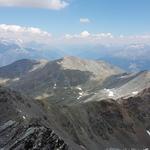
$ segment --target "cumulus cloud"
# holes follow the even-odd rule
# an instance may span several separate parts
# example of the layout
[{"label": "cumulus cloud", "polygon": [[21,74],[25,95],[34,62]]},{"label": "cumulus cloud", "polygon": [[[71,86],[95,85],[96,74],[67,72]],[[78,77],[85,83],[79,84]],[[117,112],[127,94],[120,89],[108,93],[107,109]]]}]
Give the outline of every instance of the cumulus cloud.
[{"label": "cumulus cloud", "polygon": [[85,31],[80,32],[82,33],[76,34],[71,34],[73,35],[69,34],[67,34],[66,33],[65,38],[69,39],[78,38],[91,38],[96,39],[109,38],[113,38],[114,36],[110,33],[101,33],[93,34],[85,30]]},{"label": "cumulus cloud", "polygon": [[72,39],[76,39],[85,38],[85,39],[91,36],[91,34],[87,31],[86,30],[84,31],[79,34],[75,34],[71,35],[72,34],[67,34],[65,35],[65,39],[69,39],[67,40]]},{"label": "cumulus cloud", "polygon": [[[52,43],[56,45],[60,44],[61,45],[69,44],[69,45],[73,43],[74,44],[78,45],[79,44],[90,44],[95,45],[99,44],[104,45],[109,45],[120,46],[124,45],[124,50],[123,48],[122,52],[118,53],[118,55],[125,53],[124,52],[132,50],[131,52],[134,53],[137,51],[141,51],[140,52],[145,50],[145,45],[150,45],[150,35],[140,35],[132,36],[114,35],[111,33],[92,33],[86,30],[83,31],[79,33],[71,34],[65,34],[64,36],[60,37],[59,36],[57,37],[52,36],[51,33],[42,30],[38,28],[32,27],[25,27],[16,25],[12,25],[0,24],[0,39],[18,39],[26,43],[34,41],[36,42],[52,44]],[[137,54],[141,55],[142,54],[136,53],[137,56]]]},{"label": "cumulus cloud", "polygon": [[13,7],[26,7],[41,8],[56,10],[59,10],[64,8],[70,4],[65,0],[0,0],[0,6]]},{"label": "cumulus cloud", "polygon": [[84,31],[80,33],[80,37],[85,38],[90,36],[90,33],[88,31]]},{"label": "cumulus cloud", "polygon": [[80,23],[85,24],[87,24],[91,22],[90,19],[86,18],[80,18]]},{"label": "cumulus cloud", "polygon": [[[50,41],[52,36],[51,35],[51,34],[38,28],[30,27],[24,27],[15,25],[11,25],[1,24],[0,27],[0,39],[15,40],[16,40],[16,39],[26,43],[33,41],[42,42],[48,42]],[[45,40],[46,39],[48,40]]]},{"label": "cumulus cloud", "polygon": [[95,33],[97,34],[91,33],[85,30],[78,34],[67,34],[64,36],[64,40],[67,39],[65,40],[69,40],[70,43],[71,41],[74,42],[78,43],[79,41],[79,43],[83,42],[87,43],[85,42],[89,43],[93,43],[93,44],[97,42],[97,43],[102,42],[103,44],[107,42],[109,42],[115,37],[110,33]]},{"label": "cumulus cloud", "polygon": [[112,35],[114,34],[107,32],[109,33],[90,33],[90,32],[85,30],[80,33],[71,34],[67,34],[64,36],[64,40],[69,42],[70,43],[72,42],[77,44],[82,42],[84,43],[93,44],[97,44],[110,45],[108,44],[115,45],[127,45],[134,44],[133,46],[128,49],[142,49],[142,44],[146,45],[144,44],[150,45],[150,36],[149,34],[145,35],[131,35],[126,36],[122,35]]}]

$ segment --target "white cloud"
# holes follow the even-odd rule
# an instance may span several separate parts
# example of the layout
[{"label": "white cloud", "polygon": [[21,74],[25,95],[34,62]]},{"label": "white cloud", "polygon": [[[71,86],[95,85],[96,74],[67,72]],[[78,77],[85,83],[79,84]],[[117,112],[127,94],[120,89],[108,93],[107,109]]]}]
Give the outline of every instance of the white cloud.
[{"label": "white cloud", "polygon": [[88,31],[84,31],[80,33],[80,37],[85,38],[90,36],[90,33]]},{"label": "white cloud", "polygon": [[6,33],[15,32],[17,33],[15,34],[20,33],[25,33],[38,34],[43,36],[47,35],[45,36],[50,36],[50,34],[48,32],[44,31],[40,30],[42,29],[31,27],[23,27],[15,25],[11,25],[1,24],[0,27],[0,32]]},{"label": "white cloud", "polygon": [[48,42],[50,41],[52,36],[51,35],[51,34],[38,28],[30,27],[23,27],[15,25],[11,25],[1,24],[0,27],[0,39],[19,40],[25,42],[23,43],[33,42],[31,41],[40,42]]},{"label": "white cloud", "polygon": [[81,23],[85,24],[90,23],[90,19],[86,18],[80,18],[80,23]]},{"label": "white cloud", "polygon": [[87,39],[90,35],[91,34],[87,31],[84,31],[78,34],[67,34],[61,39],[64,40],[70,40],[74,41],[75,39],[75,41],[81,39]]},{"label": "white cloud", "polygon": [[139,49],[145,49],[145,45],[150,45],[150,36],[149,34],[145,35],[130,35],[126,36],[122,35],[112,35],[114,34],[107,32],[109,33],[91,33],[88,31],[81,31],[83,32],[76,34],[78,33],[72,34],[67,34],[62,38],[63,40],[63,42],[65,42],[69,44],[83,44],[93,44],[110,45],[119,46],[123,46],[127,48],[126,46],[128,45],[129,47],[129,49],[133,49],[133,52],[137,51]]},{"label": "white cloud", "polygon": [[93,42],[95,40],[96,41],[100,41],[104,39],[112,39],[115,37],[110,33],[100,33],[94,34],[89,32],[85,30],[86,31],[82,31],[82,32],[78,34],[74,34],[70,35],[72,34],[67,34],[65,35],[65,39],[71,40],[69,39],[74,40],[80,39],[79,40],[81,39],[88,40],[89,40]]},{"label": "white cloud", "polygon": [[115,37],[111,34],[113,33],[99,33],[97,34],[93,34],[93,37],[97,39],[108,38],[113,38]]},{"label": "white cloud", "polygon": [[13,7],[28,7],[43,8],[55,10],[59,10],[64,8],[70,4],[65,0],[0,0],[0,6]]},{"label": "white cloud", "polygon": [[[71,34],[67,34],[62,37],[55,37],[51,35],[51,33],[42,30],[38,28],[32,27],[24,27],[16,25],[12,25],[0,24],[0,39],[4,39],[8,40],[9,39],[14,40],[21,41],[24,43],[36,42],[55,46],[58,45],[69,45],[73,44],[77,45],[86,44],[98,45],[115,46],[123,46],[123,49],[116,54],[118,56],[123,55],[124,57],[128,57],[129,55],[133,56],[143,56],[143,53],[147,53],[148,49],[149,51],[149,46],[147,47],[145,46],[150,44],[150,35],[127,36],[119,36],[121,35],[116,36],[111,33],[89,33],[91,32],[85,30],[80,33]],[[127,51],[131,53],[126,53]]]},{"label": "white cloud", "polygon": [[[15,41],[16,42],[21,46],[19,47],[29,47],[38,49],[40,46],[44,47],[42,50],[46,47],[47,48],[69,49],[73,48],[80,47],[81,49],[87,47],[94,49],[98,49],[98,51],[102,51],[102,54],[105,53],[114,57],[123,58],[132,60],[133,64],[131,64],[129,68],[132,70],[136,70],[139,66],[137,66],[134,62],[137,60],[149,60],[150,58],[149,54],[150,52],[150,35],[146,35],[128,36],[113,35],[112,33],[93,33],[85,30],[80,33],[71,34],[67,34],[62,37],[59,36],[57,37],[52,36],[49,32],[41,30],[41,29],[33,27],[24,27],[16,25],[12,25],[0,24],[0,42],[6,43],[11,42],[11,43]],[[1,62],[5,62],[5,57],[1,56],[1,54],[0,53],[0,58]],[[22,53],[28,53],[25,51],[20,51],[22,55]],[[8,56],[11,57],[11,55]],[[12,52],[15,53],[17,52]]]},{"label": "white cloud", "polygon": [[63,0],[51,0],[49,3],[49,8],[52,9],[58,10],[64,8],[70,4]]}]

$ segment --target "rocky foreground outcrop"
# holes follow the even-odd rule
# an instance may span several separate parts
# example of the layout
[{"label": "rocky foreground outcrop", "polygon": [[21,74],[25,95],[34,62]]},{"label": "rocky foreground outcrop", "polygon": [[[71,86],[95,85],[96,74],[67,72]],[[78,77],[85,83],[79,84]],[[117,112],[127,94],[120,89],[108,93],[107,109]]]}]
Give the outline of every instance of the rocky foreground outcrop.
[{"label": "rocky foreground outcrop", "polygon": [[75,104],[67,106],[53,105],[50,104],[49,101],[42,101],[39,103],[33,99],[27,98],[14,91],[4,88],[0,87],[0,150],[43,150],[94,150],[117,149],[121,150],[126,148],[129,149],[133,148],[138,150],[142,150],[150,147],[150,88],[146,89],[140,93],[136,96],[127,98],[122,98],[117,100],[109,99],[99,101],[93,101],[85,103]]},{"label": "rocky foreground outcrop", "polygon": [[57,135],[49,128],[47,128],[43,126],[41,126],[36,123],[29,124],[28,126],[25,126],[14,121],[10,120],[1,126],[0,127],[0,149],[3,150],[68,150],[68,145]]},{"label": "rocky foreground outcrop", "polygon": [[46,116],[46,115],[38,103],[35,101],[24,96],[16,92],[6,88],[0,87],[0,150],[57,150],[68,150],[68,146],[57,134],[56,135],[54,130],[52,130],[48,123]]}]

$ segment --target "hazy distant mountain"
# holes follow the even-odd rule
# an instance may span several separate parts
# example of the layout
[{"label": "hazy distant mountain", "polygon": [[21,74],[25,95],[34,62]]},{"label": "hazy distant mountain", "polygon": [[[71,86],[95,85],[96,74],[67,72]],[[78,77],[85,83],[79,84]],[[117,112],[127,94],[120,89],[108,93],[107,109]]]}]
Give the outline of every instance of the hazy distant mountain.
[{"label": "hazy distant mountain", "polygon": [[131,59],[123,58],[108,56],[102,57],[100,56],[98,60],[103,60],[110,63],[111,64],[115,65],[128,71],[133,72],[148,70],[150,69],[150,59],[138,58],[140,59],[133,59],[133,60]]},{"label": "hazy distant mountain", "polygon": [[150,68],[150,56],[149,58],[150,45],[142,44],[136,44],[132,43],[134,44],[122,45],[123,46],[106,45],[88,46],[83,46],[71,48],[71,47],[64,49],[65,52],[70,54],[70,55],[88,59],[101,60],[103,60],[119,67],[125,69],[123,70],[132,71],[138,71],[149,70]]},{"label": "hazy distant mountain", "polygon": [[15,61],[22,59],[46,59],[50,60],[57,59],[64,56],[64,54],[61,50],[54,48],[49,48],[42,46],[44,45],[39,45],[36,43],[35,42],[34,46],[30,44],[31,45],[25,45],[25,44],[20,42],[20,41],[5,41],[0,40],[0,66],[4,66],[13,63]]},{"label": "hazy distant mountain", "polygon": [[18,39],[18,40],[5,39],[0,39],[0,66],[8,65],[9,64],[15,61],[22,59],[46,59],[51,60],[58,59],[67,55],[75,56],[78,57],[86,59],[101,60],[105,61],[124,69],[124,70],[131,71],[136,71],[149,70],[150,68],[150,62],[149,53],[150,47],[149,45],[139,44],[133,44],[121,46],[106,45],[88,46],[79,46],[71,47],[73,46],[68,47],[58,46],[59,48],[52,47],[48,45],[44,44],[43,45],[35,42],[25,43]]}]

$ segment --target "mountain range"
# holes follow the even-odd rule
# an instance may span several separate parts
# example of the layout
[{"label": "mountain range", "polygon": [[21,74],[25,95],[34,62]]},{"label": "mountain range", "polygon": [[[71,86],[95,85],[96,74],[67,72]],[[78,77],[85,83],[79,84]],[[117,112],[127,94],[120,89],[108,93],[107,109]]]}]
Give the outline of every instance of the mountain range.
[{"label": "mountain range", "polygon": [[82,59],[78,57],[70,56],[50,61],[46,60],[37,60],[23,59],[2,67],[0,69],[0,124],[0,149],[34,149],[35,147],[38,149],[48,150],[48,147],[53,147],[50,149],[91,150],[118,149],[130,148],[141,149],[150,148],[150,71],[131,72],[128,72],[106,62],[99,60]]},{"label": "mountain range", "polygon": [[10,39],[0,39],[0,66],[4,66],[12,63],[20,59],[34,59],[38,60],[41,59],[45,59],[50,60],[59,59],[65,56],[72,56],[79,57],[84,59],[88,59],[101,60],[108,62],[125,70],[134,72],[136,71],[145,70],[149,70],[150,68],[149,64],[150,62],[149,54],[150,46],[145,44],[137,44],[135,43],[127,45],[119,46],[107,45],[85,46],[80,46],[72,47],[70,46],[66,47],[59,45],[56,47],[44,44],[40,44],[35,42],[25,43],[23,42],[19,39],[14,40]]},{"label": "mountain range", "polygon": [[55,100],[58,99],[57,94],[58,93],[62,95],[61,99],[69,99],[74,102],[82,99],[86,101],[90,101],[90,99],[99,99],[110,98],[117,99],[121,97],[131,96],[137,93],[137,94],[145,88],[148,88],[150,83],[150,71],[144,71],[132,73],[128,73],[121,69],[117,67],[111,65],[103,61],[98,61],[83,59],[76,57],[64,57],[64,58],[52,61],[42,60],[38,61],[34,60],[28,60],[26,59],[18,61],[6,66],[0,68],[0,74],[1,84],[2,84],[13,89],[19,89],[19,91],[28,94],[34,98],[39,99],[48,98],[54,99],[54,102],[58,102]]}]

